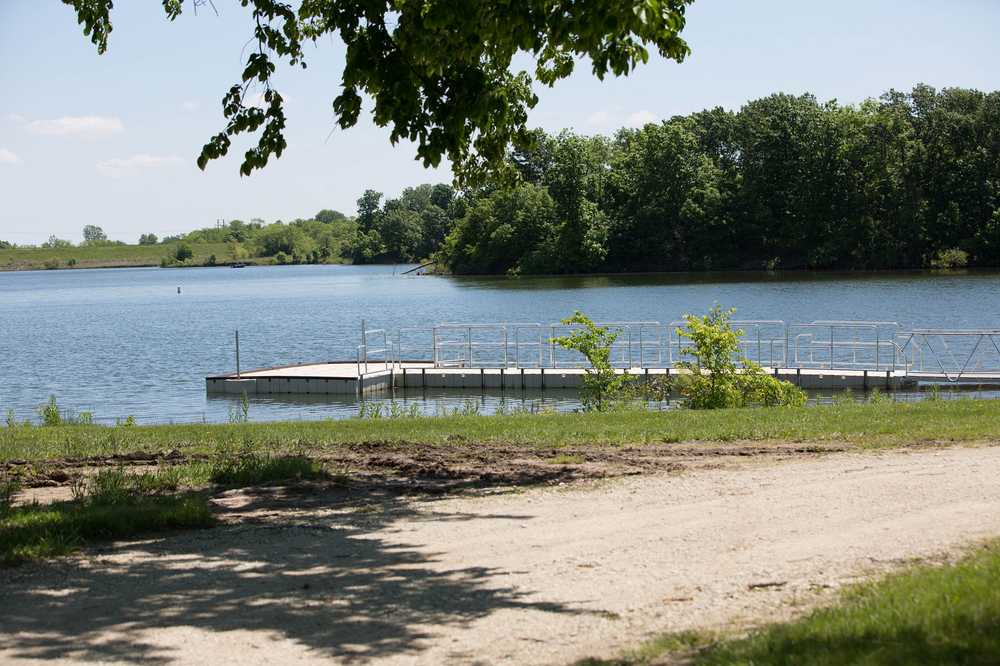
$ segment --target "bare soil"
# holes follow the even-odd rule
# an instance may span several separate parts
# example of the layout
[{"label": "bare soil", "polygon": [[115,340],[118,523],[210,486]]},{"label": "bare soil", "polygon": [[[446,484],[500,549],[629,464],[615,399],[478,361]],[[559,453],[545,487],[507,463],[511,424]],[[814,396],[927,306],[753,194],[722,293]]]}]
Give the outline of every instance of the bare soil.
[{"label": "bare soil", "polygon": [[[0,571],[0,663],[47,659],[69,662],[205,663],[566,664],[587,656],[611,656],[659,632],[749,625],[791,615],[824,600],[845,583],[887,571],[918,558],[951,556],[978,539],[1000,535],[1000,447],[904,450],[859,453],[807,446],[673,446],[612,450],[445,447],[360,447],[329,457],[326,466],[346,476],[319,484],[222,492],[212,499],[222,523],[219,528],[107,545],[70,558]],[[62,461],[52,469],[87,469],[87,461]]]}]

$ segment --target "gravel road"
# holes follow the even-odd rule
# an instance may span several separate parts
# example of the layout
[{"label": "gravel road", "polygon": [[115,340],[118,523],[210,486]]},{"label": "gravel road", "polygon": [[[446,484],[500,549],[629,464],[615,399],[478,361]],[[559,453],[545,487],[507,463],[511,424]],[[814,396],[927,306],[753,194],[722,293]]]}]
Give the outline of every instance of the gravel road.
[{"label": "gravel road", "polygon": [[396,664],[566,664],[587,656],[611,656],[660,631],[750,624],[783,617],[825,600],[842,584],[890,570],[915,558],[948,556],[980,538],[1000,535],[1000,446],[813,455],[781,460],[726,460],[675,473],[659,471],[630,477],[459,497],[368,496],[363,502],[341,502],[322,489],[284,495],[279,491],[232,491],[214,500],[225,524],[215,529],[92,549],[76,557],[0,571],[0,663],[47,659],[74,662],[258,664],[325,662]]}]

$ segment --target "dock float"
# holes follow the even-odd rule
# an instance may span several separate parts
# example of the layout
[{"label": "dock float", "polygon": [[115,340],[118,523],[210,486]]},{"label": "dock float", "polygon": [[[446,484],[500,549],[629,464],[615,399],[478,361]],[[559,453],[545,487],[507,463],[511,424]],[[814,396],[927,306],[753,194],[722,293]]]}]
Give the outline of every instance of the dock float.
[{"label": "dock float", "polygon": [[[333,362],[287,366],[243,372],[239,377],[233,374],[206,377],[207,393],[262,395],[273,394],[301,394],[358,395],[394,390],[457,389],[468,391],[504,391],[562,389],[579,389],[586,371],[582,368],[440,368],[424,362],[402,363],[365,373],[359,371],[355,362]],[[765,372],[805,389],[816,390],[899,390],[915,387],[919,381],[903,371],[846,370],[842,371],[794,368],[764,368]],[[616,369],[617,374],[630,374],[641,380],[651,377],[677,376],[685,371],[667,368],[640,368]],[[993,380],[1000,383],[1000,375]]]}]

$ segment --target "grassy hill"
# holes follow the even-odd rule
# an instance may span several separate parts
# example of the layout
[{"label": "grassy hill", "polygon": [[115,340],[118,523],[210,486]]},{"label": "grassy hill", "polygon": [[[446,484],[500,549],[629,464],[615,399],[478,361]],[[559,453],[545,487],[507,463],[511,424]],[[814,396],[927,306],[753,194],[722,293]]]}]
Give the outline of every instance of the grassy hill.
[{"label": "grassy hill", "polygon": [[[173,254],[175,245],[116,245],[89,247],[51,248],[26,248],[0,249],[0,270],[22,270],[121,267],[160,266],[162,258]],[[228,243],[189,243],[194,255],[190,263],[194,265],[205,265],[213,253],[218,263],[227,263],[229,259]]]}]

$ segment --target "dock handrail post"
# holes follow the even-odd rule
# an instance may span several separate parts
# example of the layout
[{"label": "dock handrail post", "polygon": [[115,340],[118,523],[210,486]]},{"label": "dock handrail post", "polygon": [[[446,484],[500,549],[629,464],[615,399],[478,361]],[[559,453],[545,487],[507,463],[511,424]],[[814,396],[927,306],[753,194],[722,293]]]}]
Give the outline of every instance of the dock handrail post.
[{"label": "dock handrail post", "polygon": [[503,364],[504,368],[508,367],[508,338],[507,327],[505,324],[502,329],[503,335]]},{"label": "dock handrail post", "polygon": [[363,349],[363,356],[364,372],[367,373],[367,356],[366,327],[366,323],[363,318],[361,321],[361,345]]},{"label": "dock handrail post", "polygon": [[834,327],[832,324],[830,327],[830,351],[831,355],[829,363],[829,367],[832,371],[833,367],[834,351]]},{"label": "dock handrail post", "polygon": [[639,333],[639,344],[640,348],[639,361],[639,367],[645,367],[644,359],[643,330],[640,324]]},{"label": "dock handrail post", "polygon": [[627,337],[627,357],[625,365],[626,368],[631,367],[632,361],[632,329],[631,325],[626,325]]},{"label": "dock handrail post", "polygon": [[790,337],[789,327],[786,321],[784,324],[785,349],[784,352],[784,363],[785,367],[789,367],[790,358],[790,342],[789,335]]},{"label": "dock handrail post", "polygon": [[240,354],[239,333],[237,328],[235,334],[235,344],[236,366],[236,373],[237,379],[241,379],[240,360]]},{"label": "dock handrail post", "polygon": [[555,367],[554,350],[554,327],[550,326],[549,343],[549,354],[550,358],[549,361],[550,367]]}]

